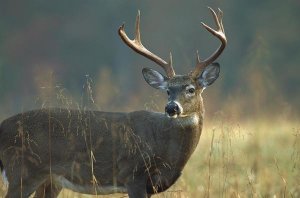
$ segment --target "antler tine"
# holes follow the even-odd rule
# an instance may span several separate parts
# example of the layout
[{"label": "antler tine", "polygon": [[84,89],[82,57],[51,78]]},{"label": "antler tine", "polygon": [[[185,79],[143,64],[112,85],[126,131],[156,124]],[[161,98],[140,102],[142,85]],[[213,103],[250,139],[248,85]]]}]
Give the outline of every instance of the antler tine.
[{"label": "antler tine", "polygon": [[196,54],[196,63],[199,64],[201,63],[198,51],[197,49]]},{"label": "antler tine", "polygon": [[219,47],[210,57],[203,61],[200,61],[200,59],[197,50],[197,61],[196,66],[193,72],[192,73],[192,77],[196,78],[200,75],[204,68],[210,64],[218,58],[223,51],[227,43],[227,42],[224,29],[222,20],[223,16],[223,13],[219,8],[217,14],[212,8],[208,7],[212,14],[217,27],[217,30],[215,30],[210,27],[204,23],[202,21],[201,23],[207,31],[208,31],[215,36],[221,41],[221,45]]},{"label": "antler tine", "polygon": [[221,9],[219,7],[218,9],[218,17],[220,20],[219,21],[222,32],[224,32],[225,35],[225,33],[223,25],[223,20],[222,22],[223,17],[223,13]]},{"label": "antler tine", "polygon": [[167,77],[171,78],[175,76],[175,72],[172,65],[172,56],[170,52],[170,58],[169,62],[167,62],[148,50],[143,45],[141,41],[140,30],[140,12],[139,10],[137,16],[136,20],[135,33],[135,38],[132,40],[128,37],[125,31],[125,27],[124,23],[119,29],[118,32],[121,38],[127,46],[128,46],[136,52],[140,54],[153,61],[159,65],[163,68],[167,75]]},{"label": "antler tine", "polygon": [[133,40],[137,41],[140,45],[142,45],[141,41],[140,32],[140,10],[138,10],[138,13],[136,18],[135,29],[135,39]]}]

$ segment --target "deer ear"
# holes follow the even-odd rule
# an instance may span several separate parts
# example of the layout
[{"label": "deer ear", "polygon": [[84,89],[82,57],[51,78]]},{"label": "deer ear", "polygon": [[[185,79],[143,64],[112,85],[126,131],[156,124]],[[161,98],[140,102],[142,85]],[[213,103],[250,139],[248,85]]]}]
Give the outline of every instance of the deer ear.
[{"label": "deer ear", "polygon": [[198,79],[199,84],[204,88],[205,88],[213,83],[219,76],[220,71],[220,67],[219,63],[212,63],[212,64],[206,67]]},{"label": "deer ear", "polygon": [[144,68],[142,71],[144,78],[147,83],[154,88],[159,89],[163,89],[163,90],[167,89],[167,79],[169,79],[157,71],[149,68]]}]

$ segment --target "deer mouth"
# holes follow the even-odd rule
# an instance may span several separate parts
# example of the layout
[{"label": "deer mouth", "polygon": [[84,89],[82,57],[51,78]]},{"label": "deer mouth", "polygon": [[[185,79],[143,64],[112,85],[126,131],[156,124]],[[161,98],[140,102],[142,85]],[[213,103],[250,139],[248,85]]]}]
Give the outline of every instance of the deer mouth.
[{"label": "deer mouth", "polygon": [[176,101],[170,101],[166,106],[165,108],[165,112],[168,117],[173,118],[177,118],[181,114],[183,109],[181,105]]},{"label": "deer mouth", "polygon": [[170,115],[167,113],[166,112],[167,117],[172,118],[177,118],[179,116],[177,114],[171,115]]}]

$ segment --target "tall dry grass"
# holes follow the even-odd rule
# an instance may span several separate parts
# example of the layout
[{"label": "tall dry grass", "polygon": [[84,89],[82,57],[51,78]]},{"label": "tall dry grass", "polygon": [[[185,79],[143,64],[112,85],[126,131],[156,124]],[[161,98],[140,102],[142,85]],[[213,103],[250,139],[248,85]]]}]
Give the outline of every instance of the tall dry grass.
[{"label": "tall dry grass", "polygon": [[300,176],[300,131],[299,124],[295,122],[275,120],[257,120],[243,123],[230,123],[221,121],[217,122],[213,125],[208,126],[202,135],[202,139],[197,149],[192,158],[185,168],[182,180],[188,184],[189,197],[300,197],[300,184],[299,180]]},{"label": "tall dry grass", "polygon": [[[153,196],[166,198],[177,197],[183,198],[190,197],[276,197],[300,197],[300,124],[295,121],[279,120],[256,120],[240,122],[232,122],[223,118],[218,117],[205,125],[200,142],[195,152],[184,169],[182,176],[174,186],[166,192]],[[81,195],[68,190],[63,190],[59,197],[90,197],[87,195]],[[0,197],[4,195],[5,189],[0,180]],[[96,196],[99,197],[125,197],[127,196],[118,194],[110,196]]]}]

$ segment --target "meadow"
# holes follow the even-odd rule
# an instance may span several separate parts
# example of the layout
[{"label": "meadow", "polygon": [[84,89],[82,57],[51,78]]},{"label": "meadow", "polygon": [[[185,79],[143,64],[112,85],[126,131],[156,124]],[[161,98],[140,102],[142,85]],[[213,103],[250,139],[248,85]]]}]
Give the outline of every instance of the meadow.
[{"label": "meadow", "polygon": [[[98,109],[104,111],[115,111],[128,112],[142,109],[146,110],[163,111],[166,103],[166,94],[157,92],[145,83],[141,73],[142,67],[153,67],[150,63],[129,49],[122,43],[117,34],[118,27],[124,22],[130,38],[133,36],[134,20],[138,9],[142,14],[142,36],[145,46],[164,58],[172,51],[176,73],[183,74],[191,71],[195,62],[195,52],[199,50],[200,58],[204,58],[216,49],[218,42],[199,25],[202,21],[210,25],[214,25],[206,6],[223,9],[224,15],[224,25],[228,41],[228,45],[219,61],[221,65],[221,75],[217,82],[203,94],[205,107],[207,111],[200,141],[196,150],[187,164],[179,180],[165,192],[152,197],[159,198],[257,198],[300,198],[300,80],[299,75],[300,49],[299,0],[290,0],[242,1],[238,0],[224,1],[193,0],[189,1],[170,0],[162,1],[123,1],[87,1],[73,0],[72,4],[59,1],[15,1],[2,1],[0,23],[0,122],[11,115],[31,109],[53,107]],[[79,194],[68,190],[63,190],[58,197],[109,197],[120,198],[129,196],[121,194],[105,196],[92,196]],[[0,176],[0,198],[4,197],[6,189]]]},{"label": "meadow", "polygon": [[[152,197],[178,198],[197,197],[231,197],[235,198],[244,197],[300,197],[300,125],[297,121],[293,121],[282,119],[264,119],[237,121],[230,120],[221,114],[215,116],[215,118],[206,123],[198,146],[192,157],[186,166],[181,177],[172,188],[165,192]],[[68,190],[63,190],[58,197],[93,197],[86,195],[78,194]],[[5,189],[0,179],[0,197],[4,195]],[[117,194],[108,196],[96,196],[99,197],[128,197],[125,195]]]}]

